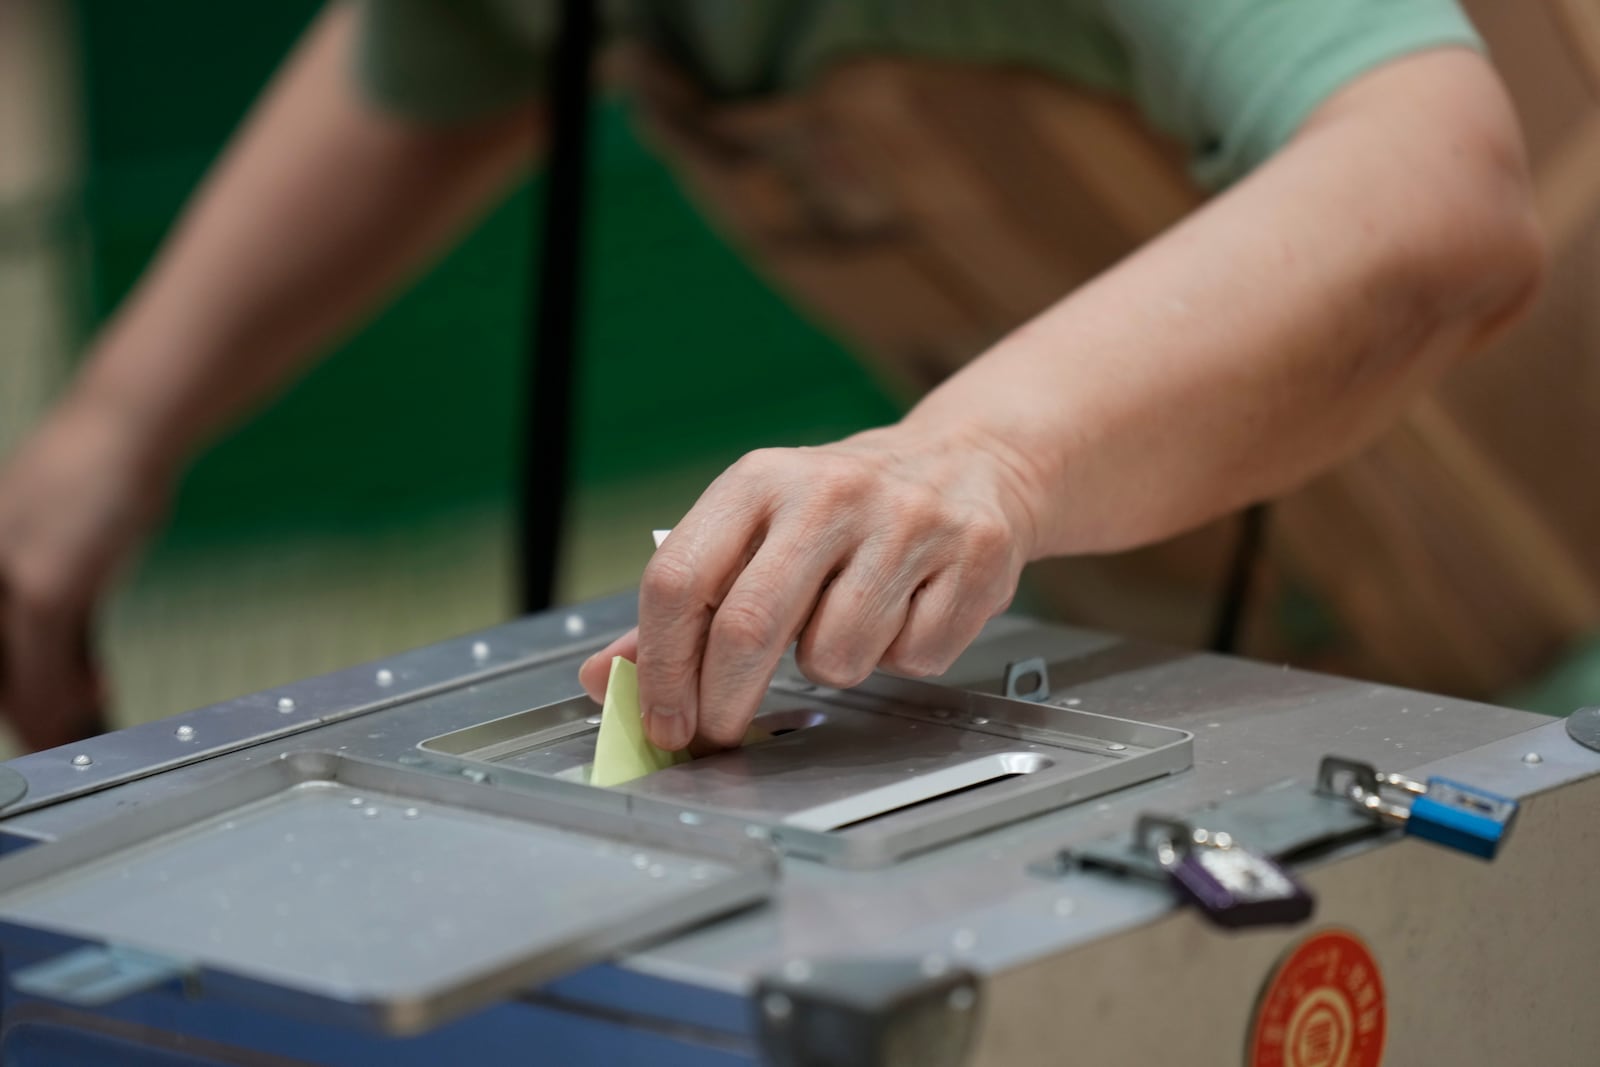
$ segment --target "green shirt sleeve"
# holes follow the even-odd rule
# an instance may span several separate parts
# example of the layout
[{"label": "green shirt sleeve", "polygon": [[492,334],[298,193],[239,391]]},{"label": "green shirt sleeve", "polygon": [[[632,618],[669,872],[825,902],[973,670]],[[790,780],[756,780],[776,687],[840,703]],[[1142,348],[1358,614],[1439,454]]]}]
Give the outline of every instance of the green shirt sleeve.
[{"label": "green shirt sleeve", "polygon": [[459,122],[508,108],[527,99],[541,87],[555,17],[553,1],[508,4],[503,0],[362,0],[356,54],[357,80],[368,97],[381,108],[420,121],[443,123]]},{"label": "green shirt sleeve", "polygon": [[1287,142],[1318,105],[1358,76],[1387,61],[1422,50],[1447,46],[1483,47],[1471,23],[1454,0],[1103,0],[1103,19],[1122,40],[1130,65],[1131,91],[1150,121],[1182,139],[1191,148],[1193,176],[1207,187],[1220,187],[1241,177]]}]

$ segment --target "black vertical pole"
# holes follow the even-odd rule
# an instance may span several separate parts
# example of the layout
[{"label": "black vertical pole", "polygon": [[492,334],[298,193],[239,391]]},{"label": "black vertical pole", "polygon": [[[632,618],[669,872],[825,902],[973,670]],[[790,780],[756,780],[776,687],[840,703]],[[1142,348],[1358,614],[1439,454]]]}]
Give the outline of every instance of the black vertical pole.
[{"label": "black vertical pole", "polygon": [[587,174],[592,65],[597,31],[594,0],[561,0],[559,35],[550,59],[547,98],[549,136],[536,289],[532,292],[521,442],[518,529],[519,606],[525,613],[545,610],[553,604],[569,495],[573,445],[574,369],[577,359],[582,308],[583,228]]},{"label": "black vertical pole", "polygon": [[1268,515],[1268,504],[1258,503],[1240,513],[1238,537],[1219,600],[1217,617],[1214,621],[1211,650],[1218,653],[1233,654],[1238,648],[1245,615],[1253,589],[1255,573],[1260,561]]}]

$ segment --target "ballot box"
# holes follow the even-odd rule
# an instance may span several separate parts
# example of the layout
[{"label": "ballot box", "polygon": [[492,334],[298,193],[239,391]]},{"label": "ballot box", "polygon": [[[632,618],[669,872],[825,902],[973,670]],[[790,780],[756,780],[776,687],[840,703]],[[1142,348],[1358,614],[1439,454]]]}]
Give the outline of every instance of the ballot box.
[{"label": "ballot box", "polygon": [[548,614],[10,762],[0,769],[0,1061],[8,1065],[364,1065],[591,1064],[956,1067],[960,1065],[1590,1065],[1600,1062],[1600,911],[1591,903],[1600,868],[1600,710],[1558,719],[1003,617],[936,683],[877,677],[847,692],[814,686],[786,664],[743,745],[608,789],[587,784],[600,715],[577,686],[577,665],[633,623],[636,601],[626,596]]}]

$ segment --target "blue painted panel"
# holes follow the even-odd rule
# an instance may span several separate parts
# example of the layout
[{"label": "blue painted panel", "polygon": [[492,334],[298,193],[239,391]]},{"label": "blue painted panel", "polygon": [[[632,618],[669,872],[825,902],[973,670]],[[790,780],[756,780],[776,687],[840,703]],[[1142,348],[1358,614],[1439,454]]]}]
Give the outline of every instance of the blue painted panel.
[{"label": "blue painted panel", "polygon": [[601,964],[566,976],[543,987],[548,994],[610,1010],[630,1013],[748,1038],[754,1036],[754,1026],[748,999],[742,996],[647,975],[610,964]]},{"label": "blue painted panel", "polygon": [[0,828],[0,857],[19,851],[40,843],[36,838],[12,833]]},{"label": "blue painted panel", "polygon": [[[752,1022],[746,998],[642,974],[609,964],[592,967],[547,985],[544,992],[571,1005],[510,1001],[415,1038],[396,1039],[302,1021],[215,997],[190,998],[176,981],[86,1014],[84,1028],[31,1021],[13,1024],[19,1013],[40,1002],[13,990],[9,975],[33,963],[58,956],[83,944],[80,939],[0,922],[0,971],[6,976],[0,996],[0,1021],[7,1025],[0,1042],[0,1063],[22,1067],[104,1067],[212,1067],[212,1061],[164,1049],[140,1048],[92,1031],[95,1019],[114,1020],[324,1067],[435,1067],[440,1064],[575,1065],[600,1062],[615,1067],[753,1067]],[[0,855],[38,843],[0,830]]]},{"label": "blue painted panel", "polygon": [[[269,1016],[247,1009],[206,1000],[188,1001],[167,991],[138,996],[94,1013],[95,1017],[137,1024],[169,1034],[193,1037],[324,1067],[437,1067],[442,1064],[506,1065],[574,1065],[601,1062],[609,1067],[753,1067],[756,1061],[748,1047],[711,1045],[666,1033],[636,1029],[612,1020],[583,1016],[522,1002],[503,1005],[415,1038],[385,1038]],[[207,1061],[155,1049],[107,1058],[108,1039],[55,1025],[23,1024],[7,1029],[0,1054],[3,1063],[75,1067],[79,1064],[129,1064],[186,1067]],[[7,1005],[10,1013],[26,1008],[37,1001],[13,995]]]}]

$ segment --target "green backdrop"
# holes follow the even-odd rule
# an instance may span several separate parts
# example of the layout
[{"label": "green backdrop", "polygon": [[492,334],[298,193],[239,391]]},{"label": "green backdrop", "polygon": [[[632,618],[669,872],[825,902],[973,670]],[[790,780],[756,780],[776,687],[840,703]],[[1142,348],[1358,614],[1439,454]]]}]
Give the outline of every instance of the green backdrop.
[{"label": "green backdrop", "polygon": [[[267,411],[202,457],[185,482],[163,548],[393,523],[503,499],[512,478],[533,242],[536,185],[519,189],[433,271]],[[597,120],[577,479],[580,487],[661,473],[684,464],[721,462],[760,445],[819,441],[894,417],[893,408],[846,353],[787,308],[705,227],[662,168],[638,145],[622,107],[607,103]],[[77,8],[83,40],[88,156],[85,208],[91,236],[91,318],[102,320],[133,283],[209,163],[319,4],[306,0],[264,0],[223,4],[202,0],[131,4],[83,0]]]}]

